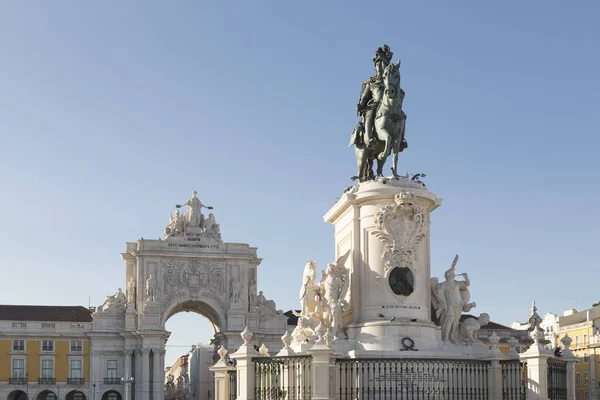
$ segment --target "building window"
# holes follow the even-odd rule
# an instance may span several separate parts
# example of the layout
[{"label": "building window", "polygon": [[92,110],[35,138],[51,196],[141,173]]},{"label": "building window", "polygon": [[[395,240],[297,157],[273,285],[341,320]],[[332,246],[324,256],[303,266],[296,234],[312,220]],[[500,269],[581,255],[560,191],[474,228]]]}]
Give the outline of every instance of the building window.
[{"label": "building window", "polygon": [[70,346],[70,351],[73,352],[81,352],[82,350],[82,341],[80,340],[72,340]]},{"label": "building window", "polygon": [[12,362],[12,378],[24,378],[25,376],[25,359],[13,359]]},{"label": "building window", "polygon": [[107,360],[107,378],[112,379],[117,379],[117,360]]},{"label": "building window", "polygon": [[589,383],[589,375],[586,371],[584,374],[584,381],[585,383]]},{"label": "building window", "polygon": [[576,336],[575,339],[575,348],[579,348],[579,336]]},{"label": "building window", "polygon": [[583,336],[583,345],[586,346],[588,345],[588,336],[589,335],[585,334]]},{"label": "building window", "polygon": [[50,378],[54,378],[54,360],[44,359],[42,361],[42,375],[41,377],[45,379]]},{"label": "building window", "polygon": [[54,351],[54,344],[53,340],[42,340],[42,351]]},{"label": "building window", "polygon": [[71,360],[70,365],[70,378],[77,379],[83,378],[82,377],[82,361],[80,360]]},{"label": "building window", "polygon": [[576,373],[576,385],[580,385],[581,383],[581,378],[580,373]]},{"label": "building window", "polygon": [[25,341],[23,340],[13,340],[13,345],[12,347],[13,351],[24,351],[25,349]]},{"label": "building window", "polygon": [[588,363],[589,361],[589,355],[587,351],[586,353],[585,351],[584,356],[583,358],[585,363]]}]

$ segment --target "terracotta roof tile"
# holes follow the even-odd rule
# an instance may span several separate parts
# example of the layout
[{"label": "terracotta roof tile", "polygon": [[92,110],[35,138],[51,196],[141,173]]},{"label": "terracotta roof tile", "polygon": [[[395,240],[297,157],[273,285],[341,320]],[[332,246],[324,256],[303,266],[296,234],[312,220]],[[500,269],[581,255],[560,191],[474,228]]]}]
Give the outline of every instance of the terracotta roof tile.
[{"label": "terracotta roof tile", "polygon": [[27,305],[0,305],[0,320],[25,321],[47,321],[70,322],[92,322],[92,314],[90,310],[82,306],[49,306]]}]

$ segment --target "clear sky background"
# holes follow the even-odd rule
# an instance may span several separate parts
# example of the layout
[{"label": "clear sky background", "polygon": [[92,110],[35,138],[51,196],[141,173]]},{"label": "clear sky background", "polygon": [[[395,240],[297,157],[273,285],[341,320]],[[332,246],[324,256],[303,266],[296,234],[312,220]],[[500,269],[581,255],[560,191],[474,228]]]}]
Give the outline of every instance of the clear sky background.
[{"label": "clear sky background", "polygon": [[[600,226],[599,189],[600,2],[508,1],[485,2],[381,1],[376,6],[360,1],[250,1],[238,2],[182,1],[94,2],[5,2],[0,12],[0,221],[1,303],[63,305],[96,305],[125,284],[125,263],[119,258],[126,241],[159,237],[175,204],[185,202],[194,186],[203,202],[212,205],[225,241],[249,243],[260,251],[259,288],[282,309],[296,308],[304,261],[314,257],[321,269],[334,258],[333,229],[321,219],[356,174],[353,150],[347,148],[361,83],[371,75],[374,49],[386,42],[401,60],[409,149],[402,154],[398,170],[426,174],[425,182],[445,203],[431,216],[431,274],[441,276],[459,252],[458,272],[469,272],[477,312],[488,312],[494,321],[506,324],[525,319],[534,298],[541,314],[577,307],[583,309],[600,300],[598,281]],[[169,362],[190,345],[210,338],[208,323],[202,317],[179,313],[168,322],[170,346]]]}]

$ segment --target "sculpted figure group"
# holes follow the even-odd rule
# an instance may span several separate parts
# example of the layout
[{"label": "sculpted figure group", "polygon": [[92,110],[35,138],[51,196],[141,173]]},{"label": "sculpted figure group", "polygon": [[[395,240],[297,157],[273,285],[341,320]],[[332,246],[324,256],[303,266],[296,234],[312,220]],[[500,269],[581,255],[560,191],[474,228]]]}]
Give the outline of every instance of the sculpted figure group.
[{"label": "sculpted figure group", "polygon": [[[392,172],[394,177],[398,178],[397,170],[398,154],[408,147],[405,137],[405,127],[406,115],[402,109],[405,93],[400,87],[400,60],[395,64],[391,63],[393,54],[389,46],[384,45],[376,49],[374,60],[375,75],[363,83],[357,107],[357,113],[360,119],[354,129],[351,137],[350,146],[354,145],[358,171],[356,178],[361,182],[383,175],[383,167],[389,155],[393,152],[393,159]],[[373,173],[373,164],[376,160],[377,164],[377,175]]]},{"label": "sculpted figure group", "polygon": [[[196,191],[193,191],[191,196],[183,205],[176,205],[176,210],[171,214],[169,223],[163,231],[165,238],[178,236],[182,236],[187,232],[192,232],[205,237],[211,237],[220,241],[221,239],[220,226],[216,222],[214,214],[210,213],[207,220],[201,211],[202,207],[212,211],[213,206],[206,206],[198,199]],[[179,208],[188,207],[186,214],[180,213]]]},{"label": "sculpted figure group", "polygon": [[342,316],[348,308],[348,304],[345,300],[349,285],[349,271],[344,265],[350,254],[350,250],[334,263],[330,263],[322,273],[320,284],[316,283],[317,270],[315,261],[309,260],[305,266],[303,277],[303,284],[300,291],[300,300],[302,307],[301,313],[297,314],[299,318],[298,324],[292,335],[296,342],[302,342],[314,336],[316,327],[321,323],[326,327],[335,338],[345,338]]},{"label": "sculpted figure group", "polygon": [[[468,312],[477,305],[475,302],[470,302],[470,294],[468,289],[470,282],[468,275],[466,273],[456,274],[455,269],[459,258],[457,254],[450,269],[445,272],[445,281],[440,283],[438,278],[431,278],[431,291],[432,307],[433,313],[432,318],[441,328],[442,341],[456,343],[463,342],[472,343],[478,341],[477,334],[480,328],[489,322],[489,315],[483,312],[477,319],[473,318],[468,318],[461,323],[461,316],[463,312]],[[462,281],[455,280],[455,276],[461,276],[465,279]]]}]

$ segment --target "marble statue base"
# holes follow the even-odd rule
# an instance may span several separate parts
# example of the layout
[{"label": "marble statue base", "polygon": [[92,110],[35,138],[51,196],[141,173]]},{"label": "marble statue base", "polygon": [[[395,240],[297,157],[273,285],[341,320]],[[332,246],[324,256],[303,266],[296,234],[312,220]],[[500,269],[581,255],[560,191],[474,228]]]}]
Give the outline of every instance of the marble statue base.
[{"label": "marble statue base", "polygon": [[402,338],[409,338],[417,349],[436,349],[440,341],[439,329],[431,320],[429,214],[440,205],[441,201],[422,184],[406,178],[400,178],[395,180],[378,180],[361,183],[346,191],[324,217],[325,221],[332,224],[334,228],[336,258],[350,250],[351,255],[345,266],[350,269],[350,284],[347,299],[350,308],[344,315],[344,324],[347,337],[347,351],[372,352],[393,352],[402,349]]}]

